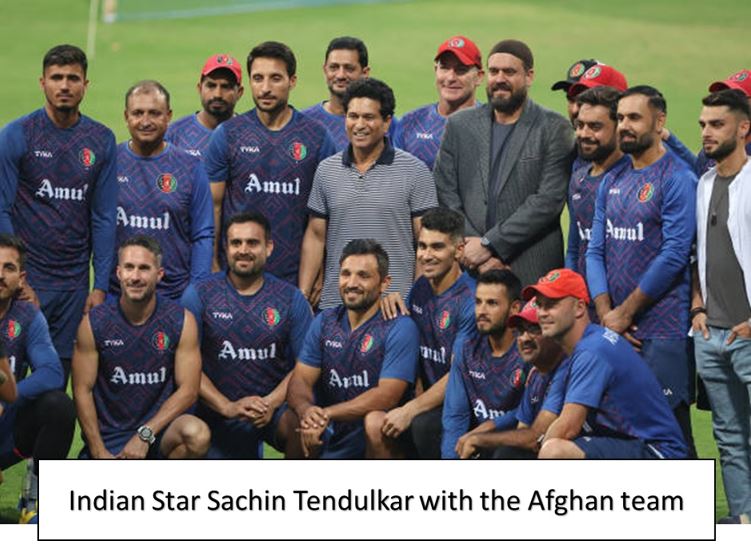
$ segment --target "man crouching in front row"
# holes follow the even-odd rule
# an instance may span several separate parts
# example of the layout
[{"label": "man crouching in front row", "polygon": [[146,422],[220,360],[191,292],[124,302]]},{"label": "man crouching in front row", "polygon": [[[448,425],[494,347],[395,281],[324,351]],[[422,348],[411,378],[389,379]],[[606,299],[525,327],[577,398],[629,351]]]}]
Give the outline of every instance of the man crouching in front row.
[{"label": "man crouching in front row", "polygon": [[164,273],[161,248],[153,238],[135,235],[123,243],[118,252],[117,276],[121,286],[120,300],[109,300],[91,310],[79,326],[73,359],[73,393],[85,443],[79,458],[113,458],[136,459],[163,457],[175,459],[201,458],[209,448],[210,430],[203,421],[184,412],[196,401],[200,384],[201,362],[196,323],[192,314],[176,303],[157,296],[155,290]]},{"label": "man crouching in front row", "polygon": [[287,397],[289,408],[283,419],[300,433],[300,437],[289,437],[286,452],[287,458],[306,457],[319,457],[327,459],[354,459],[366,457],[366,446],[363,419],[370,411],[388,410],[400,404],[415,379],[419,345],[419,332],[410,317],[402,316],[389,321],[380,313],[380,297],[390,282],[388,256],[379,243],[371,239],[352,240],[345,246],[340,260],[339,287],[342,305],[325,310],[316,317],[309,329],[288,387]]}]

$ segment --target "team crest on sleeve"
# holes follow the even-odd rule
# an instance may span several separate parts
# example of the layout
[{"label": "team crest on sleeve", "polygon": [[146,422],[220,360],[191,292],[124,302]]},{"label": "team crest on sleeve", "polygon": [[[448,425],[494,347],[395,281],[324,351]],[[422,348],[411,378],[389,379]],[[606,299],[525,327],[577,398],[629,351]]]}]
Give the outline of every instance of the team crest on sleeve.
[{"label": "team crest on sleeve", "polygon": [[638,192],[638,201],[641,203],[645,203],[651,200],[654,194],[654,187],[651,183],[647,183],[641,187]]},{"label": "team crest on sleeve", "polygon": [[156,180],[157,187],[161,192],[166,193],[170,193],[174,192],[177,188],[178,184],[177,178],[172,174],[168,173],[164,173],[159,175]]},{"label": "team crest on sleeve", "polygon": [[152,345],[156,350],[161,352],[169,349],[170,345],[170,339],[166,333],[162,331],[156,331],[152,337],[151,341]]},{"label": "team crest on sleeve", "polygon": [[439,328],[443,330],[447,329],[451,324],[452,320],[450,312],[448,310],[444,310],[441,314],[438,324]]},{"label": "team crest on sleeve", "polygon": [[518,388],[522,387],[525,382],[525,378],[523,370],[518,367],[512,374],[510,380],[513,387]]},{"label": "team crest on sleeve", "polygon": [[12,340],[16,338],[20,335],[22,331],[22,327],[20,323],[14,320],[10,320],[7,325],[6,334],[8,338]]},{"label": "team crest on sleeve", "polygon": [[92,150],[88,148],[83,148],[79,153],[79,159],[82,164],[86,169],[94,165],[96,161],[96,156]]},{"label": "team crest on sleeve", "polygon": [[361,342],[360,349],[360,354],[365,354],[369,352],[372,348],[374,344],[374,339],[372,335],[366,334],[363,338]]},{"label": "team crest on sleeve", "polygon": [[300,161],[306,158],[308,153],[307,147],[303,143],[295,141],[291,144],[289,148],[289,152],[293,159],[297,161]]},{"label": "team crest on sleeve", "polygon": [[281,317],[277,308],[267,307],[263,313],[263,318],[268,327],[274,327],[280,323]]}]

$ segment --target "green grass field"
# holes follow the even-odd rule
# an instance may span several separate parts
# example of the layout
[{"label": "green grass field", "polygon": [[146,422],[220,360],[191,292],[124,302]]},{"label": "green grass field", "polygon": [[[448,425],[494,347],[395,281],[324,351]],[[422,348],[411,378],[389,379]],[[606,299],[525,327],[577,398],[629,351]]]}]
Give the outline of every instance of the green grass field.
[{"label": "green grass field", "polygon": [[[175,118],[198,109],[195,86],[203,60],[212,53],[228,52],[243,60],[252,46],[270,38],[288,43],[297,54],[299,80],[290,102],[302,108],[322,99],[326,93],[320,69],[325,46],[332,37],[347,34],[358,36],[368,44],[373,76],[387,81],[395,90],[399,115],[435,99],[431,62],[438,44],[453,34],[466,34],[486,52],[499,39],[514,37],[527,41],[535,55],[536,80],[530,94],[536,101],[564,113],[564,96],[549,89],[575,59],[591,56],[622,69],[632,85],[648,83],[662,90],[669,104],[668,126],[694,151],[699,147],[697,116],[708,84],[750,64],[746,39],[751,3],[740,0],[716,0],[710,3],[694,0],[636,0],[608,3],[585,0],[468,1],[461,4],[444,0],[364,5],[313,7],[184,20],[126,22],[98,27],[95,58],[90,61],[90,87],[82,111],[112,127],[120,141],[127,136],[122,114],[124,91],[138,79],[158,78],[170,90]],[[0,35],[0,60],[9,82],[0,88],[0,126],[40,106],[43,99],[37,85],[43,55],[52,45],[67,42],[85,46],[89,0],[31,0],[21,3],[4,2],[0,7],[3,29]],[[14,521],[21,474],[19,466],[5,472],[6,481],[0,488],[0,521]],[[707,413],[694,413],[694,430],[701,457],[717,456]],[[725,515],[727,510],[718,474],[717,516]],[[253,105],[248,92],[239,105],[245,111]]]}]

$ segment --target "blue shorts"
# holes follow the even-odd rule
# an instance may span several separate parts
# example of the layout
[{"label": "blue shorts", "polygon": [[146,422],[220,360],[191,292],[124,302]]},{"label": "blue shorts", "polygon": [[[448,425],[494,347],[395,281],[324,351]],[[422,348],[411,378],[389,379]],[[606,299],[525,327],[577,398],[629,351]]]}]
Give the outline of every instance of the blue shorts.
[{"label": "blue shorts", "polygon": [[633,460],[650,459],[660,459],[660,455],[654,451],[650,445],[640,439],[624,439],[608,437],[599,437],[581,436],[572,441],[585,453],[586,459],[629,459]]},{"label": "blue shorts", "polygon": [[[107,449],[111,454],[116,455],[121,451],[128,442],[137,433],[134,431],[112,433],[102,436],[104,444]],[[166,432],[166,427],[156,436],[156,440],[150,447],[145,459],[164,459],[165,457],[159,450],[164,432]],[[92,459],[87,445],[84,445],[78,456],[78,459]]]},{"label": "blue shorts", "polygon": [[361,421],[360,426],[341,434],[335,433],[335,423],[331,422],[322,436],[323,442],[323,447],[320,455],[320,459],[363,459],[365,456],[365,437],[364,428]]},{"label": "blue shorts", "polygon": [[642,345],[641,356],[655,374],[659,382],[671,408],[674,409],[682,403],[689,404],[691,400],[690,363],[688,349],[688,337],[678,339],[644,339]]},{"label": "blue shorts", "polygon": [[48,323],[52,342],[58,354],[61,359],[70,359],[72,356],[74,340],[83,315],[83,311],[89,291],[83,290],[60,291],[48,290],[36,290],[42,311]]},{"label": "blue shorts", "polygon": [[211,431],[211,444],[205,459],[242,459],[251,460],[263,458],[263,445],[264,441],[280,451],[284,450],[276,436],[282,415],[287,408],[286,403],[276,409],[269,424],[260,429],[245,421],[237,419],[226,419],[219,416],[199,403],[196,415],[207,423]]}]

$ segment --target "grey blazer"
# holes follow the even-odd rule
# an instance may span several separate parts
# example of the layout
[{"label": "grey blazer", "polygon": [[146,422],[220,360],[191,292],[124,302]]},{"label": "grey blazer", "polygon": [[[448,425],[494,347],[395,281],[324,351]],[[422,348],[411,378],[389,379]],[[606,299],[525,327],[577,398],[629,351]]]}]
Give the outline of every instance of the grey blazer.
[{"label": "grey blazer", "polygon": [[525,285],[533,283],[550,270],[563,266],[563,241],[560,223],[560,215],[566,200],[574,149],[574,135],[569,122],[562,116],[527,99],[521,116],[505,144],[501,157],[500,190],[496,205],[497,219],[494,225],[486,226],[490,164],[493,109],[489,104],[462,110],[449,117],[434,169],[439,203],[462,213],[466,221],[466,236],[486,236],[500,259],[509,265]]}]

